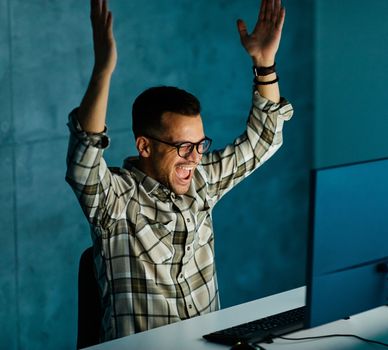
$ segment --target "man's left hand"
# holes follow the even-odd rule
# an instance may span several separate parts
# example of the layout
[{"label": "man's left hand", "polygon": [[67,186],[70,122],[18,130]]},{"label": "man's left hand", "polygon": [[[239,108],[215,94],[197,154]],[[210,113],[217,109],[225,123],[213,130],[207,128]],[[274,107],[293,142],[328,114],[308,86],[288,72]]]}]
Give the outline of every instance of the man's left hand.
[{"label": "man's left hand", "polygon": [[262,0],[259,16],[258,20],[251,34],[248,34],[247,28],[245,22],[240,19],[237,21],[237,25],[240,36],[241,42],[243,46],[252,58],[255,65],[258,66],[269,66],[273,65],[275,61],[275,57],[279,47],[283,25],[285,17],[285,10],[281,3],[281,0]]}]

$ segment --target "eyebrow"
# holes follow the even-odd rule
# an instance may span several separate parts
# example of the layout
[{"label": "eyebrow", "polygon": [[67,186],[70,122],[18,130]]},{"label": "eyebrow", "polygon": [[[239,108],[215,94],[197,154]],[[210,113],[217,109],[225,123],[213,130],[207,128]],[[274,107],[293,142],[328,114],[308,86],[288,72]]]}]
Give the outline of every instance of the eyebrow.
[{"label": "eyebrow", "polygon": [[178,145],[179,144],[188,143],[195,144],[205,140],[206,136],[205,134],[202,138],[195,142],[193,141],[186,140],[178,141],[180,140],[176,141],[171,141],[169,140],[168,142]]}]

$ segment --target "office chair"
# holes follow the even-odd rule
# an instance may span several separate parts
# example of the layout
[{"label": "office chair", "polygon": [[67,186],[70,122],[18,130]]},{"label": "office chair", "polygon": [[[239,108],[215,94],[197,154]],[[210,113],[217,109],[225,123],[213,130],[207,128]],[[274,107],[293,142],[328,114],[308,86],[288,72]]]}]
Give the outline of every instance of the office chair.
[{"label": "office chair", "polygon": [[82,253],[79,264],[78,285],[78,324],[77,349],[79,349],[94,345],[99,343],[101,317],[102,319],[101,311],[100,296],[99,294],[97,281],[94,272],[93,248],[89,247]]}]

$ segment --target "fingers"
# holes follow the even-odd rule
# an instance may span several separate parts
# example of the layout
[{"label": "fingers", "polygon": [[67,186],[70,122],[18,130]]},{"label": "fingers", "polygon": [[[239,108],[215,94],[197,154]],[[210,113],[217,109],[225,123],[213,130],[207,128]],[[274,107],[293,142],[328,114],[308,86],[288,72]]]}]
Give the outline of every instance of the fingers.
[{"label": "fingers", "polygon": [[94,15],[100,13],[101,9],[100,0],[91,0],[90,3],[91,15]]},{"label": "fingers", "polygon": [[103,25],[107,25],[109,11],[108,8],[108,1],[106,0],[91,0],[90,3],[91,8],[90,13],[90,15],[93,25],[95,25],[98,23]]},{"label": "fingers", "polygon": [[107,19],[106,26],[108,30],[108,37],[111,39],[113,39],[114,35],[113,34],[113,27],[112,22],[113,24],[113,17],[111,12],[109,11],[107,15]]},{"label": "fingers", "polygon": [[107,22],[108,16],[108,7],[107,0],[103,0],[102,2],[101,13],[101,19],[104,24],[108,23]]},{"label": "fingers", "polygon": [[244,21],[240,19],[238,19],[237,22],[237,27],[240,37],[241,41],[243,41],[248,35],[247,29],[246,25]]},{"label": "fingers", "polygon": [[283,20],[284,18],[284,8],[282,7],[281,0],[262,0],[260,8],[259,17],[260,22],[271,22],[275,24],[275,25],[280,24],[280,21],[283,16]]},{"label": "fingers", "polygon": [[269,22],[270,21],[272,21],[273,13],[274,13],[274,9],[273,0],[264,0],[266,1],[266,4],[265,9],[266,9],[265,14],[265,20]]},{"label": "fingers", "polygon": [[277,20],[279,16],[281,8],[281,0],[275,0],[274,7],[274,15],[276,19]]},{"label": "fingers", "polygon": [[90,3],[90,16],[92,20],[97,20],[100,15],[101,11],[101,5],[100,0],[91,0]]},{"label": "fingers", "polygon": [[262,0],[261,3],[260,9],[259,16],[260,21],[270,21],[273,11],[273,0]]},{"label": "fingers", "polygon": [[94,28],[98,19],[100,11],[100,4],[99,0],[91,0],[90,3],[90,17],[92,24],[93,28]]},{"label": "fingers", "polygon": [[261,3],[261,5],[259,15],[259,19],[260,21],[264,21],[265,20],[266,12],[266,5],[267,1],[266,0],[262,0]]},{"label": "fingers", "polygon": [[278,21],[276,22],[276,26],[278,29],[278,30],[282,31],[283,26],[285,18],[285,9],[283,6],[280,10],[280,14],[278,18]]}]

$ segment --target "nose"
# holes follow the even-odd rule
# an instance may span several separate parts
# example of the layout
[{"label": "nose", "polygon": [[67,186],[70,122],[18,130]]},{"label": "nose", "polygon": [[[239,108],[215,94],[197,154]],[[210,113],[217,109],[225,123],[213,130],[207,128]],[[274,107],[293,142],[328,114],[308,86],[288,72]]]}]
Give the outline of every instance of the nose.
[{"label": "nose", "polygon": [[186,157],[184,158],[187,159],[187,160],[195,163],[199,163],[200,162],[202,158],[202,154],[198,153],[196,147],[194,147],[192,152]]}]

